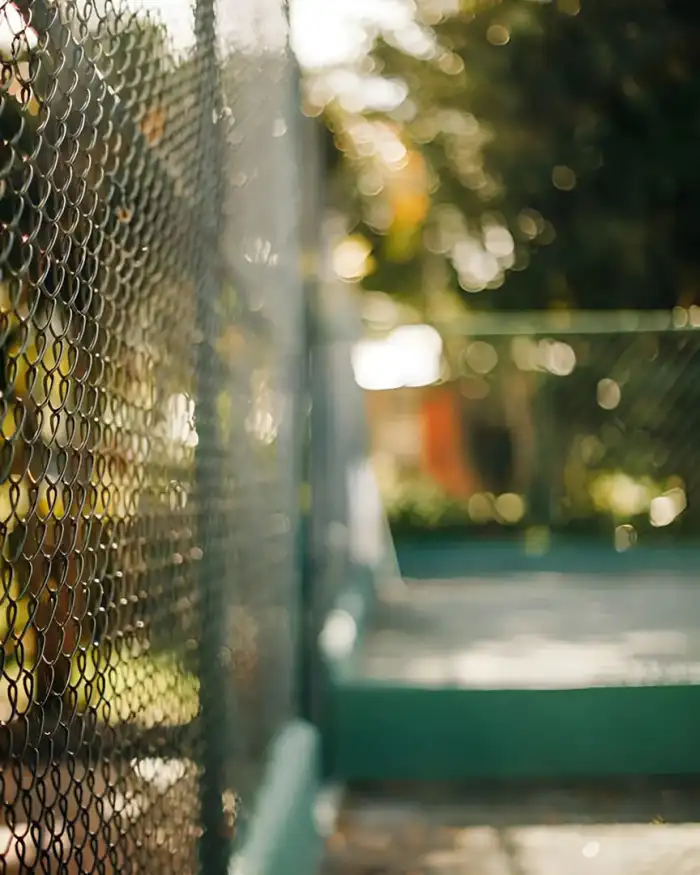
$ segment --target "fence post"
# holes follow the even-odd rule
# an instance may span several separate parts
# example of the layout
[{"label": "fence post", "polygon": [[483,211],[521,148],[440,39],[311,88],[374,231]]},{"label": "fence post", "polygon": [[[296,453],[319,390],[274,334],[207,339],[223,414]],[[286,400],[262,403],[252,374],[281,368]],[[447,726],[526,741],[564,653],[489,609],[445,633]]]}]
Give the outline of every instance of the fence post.
[{"label": "fence post", "polygon": [[[319,146],[316,122],[303,116],[299,111],[298,118],[301,165],[300,170],[301,199],[300,248],[303,297],[303,377],[301,430],[301,520],[298,543],[300,570],[300,598],[298,699],[301,716],[313,723],[318,723],[318,663],[316,650],[318,633],[318,615],[317,569],[312,539],[313,535],[314,492],[313,488],[316,445],[313,425],[317,412],[318,397],[314,389],[317,376],[316,349],[318,326],[317,302],[320,264],[319,253],[322,213],[321,194],[318,183],[320,176]],[[300,70],[295,71],[298,102],[302,104]]]},{"label": "fence post", "polygon": [[552,432],[555,422],[552,415],[550,382],[551,378],[543,377],[538,374],[538,385],[534,394],[533,413],[533,420],[536,424],[535,455],[535,477],[530,496],[530,514],[533,525],[549,530],[554,521],[554,503],[555,487],[553,481],[555,465],[553,457],[556,437]]},{"label": "fence post", "polygon": [[[200,870],[207,875],[223,875],[227,872],[232,842],[227,835],[224,807],[228,752],[232,731],[229,703],[230,679],[226,666],[227,636],[226,562],[223,550],[227,533],[223,529],[221,471],[223,452],[218,434],[216,402],[218,362],[214,345],[216,328],[215,307],[220,294],[216,265],[217,254],[194,240],[193,245],[200,246],[196,282],[198,345],[195,417],[198,440],[195,458],[196,493],[199,535],[203,553],[199,566],[200,637],[197,663],[200,690],[201,762],[203,771],[200,783],[200,811],[202,832],[200,842]],[[201,85],[199,97],[199,225],[208,240],[217,241],[222,201],[222,150],[217,123],[221,101],[217,52],[217,26],[214,0],[197,0],[195,8],[195,38]]]}]

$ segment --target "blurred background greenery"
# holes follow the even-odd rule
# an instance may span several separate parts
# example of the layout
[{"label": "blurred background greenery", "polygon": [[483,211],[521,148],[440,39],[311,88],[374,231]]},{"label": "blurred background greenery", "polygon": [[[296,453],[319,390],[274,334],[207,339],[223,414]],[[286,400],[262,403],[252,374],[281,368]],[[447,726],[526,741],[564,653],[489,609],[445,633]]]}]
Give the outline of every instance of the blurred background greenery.
[{"label": "blurred background greenery", "polygon": [[334,244],[332,266],[337,280],[354,286],[361,299],[368,338],[355,350],[355,376],[367,391],[377,469],[394,528],[504,531],[538,528],[605,534],[621,550],[644,538],[692,535],[695,529],[698,342],[694,330],[700,323],[700,227],[697,216],[699,186],[700,6],[675,0],[389,0],[370,4],[298,0],[293,8],[304,75],[305,113],[319,120],[326,148],[329,208],[342,217],[344,232]]}]

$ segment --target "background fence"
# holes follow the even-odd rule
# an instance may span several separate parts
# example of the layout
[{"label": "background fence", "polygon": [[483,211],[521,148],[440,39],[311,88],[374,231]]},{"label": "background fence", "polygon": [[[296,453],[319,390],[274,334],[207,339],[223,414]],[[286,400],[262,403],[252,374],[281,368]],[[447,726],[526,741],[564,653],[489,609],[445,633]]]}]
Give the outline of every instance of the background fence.
[{"label": "background fence", "polygon": [[1,0],[2,56],[0,95],[0,330],[2,341],[0,709],[1,871],[135,872],[223,872],[259,781],[266,744],[292,711],[297,668],[298,496],[304,405],[300,403],[304,314],[299,270],[296,72],[287,45],[287,23],[282,4],[171,0],[161,3]]},{"label": "background fence", "polygon": [[[398,455],[398,471],[385,480],[386,495],[396,524],[429,528],[454,525],[502,532],[545,529],[605,538],[620,551],[642,540],[651,544],[695,537],[699,528],[697,462],[693,436],[697,424],[699,345],[697,314],[691,309],[673,313],[503,314],[497,318],[473,316],[463,330],[448,325],[443,332],[443,382],[432,387],[395,390],[396,403],[375,404],[375,422],[403,421],[402,438],[415,429],[419,437]],[[376,448],[379,455],[391,451],[391,428],[385,444]]]}]

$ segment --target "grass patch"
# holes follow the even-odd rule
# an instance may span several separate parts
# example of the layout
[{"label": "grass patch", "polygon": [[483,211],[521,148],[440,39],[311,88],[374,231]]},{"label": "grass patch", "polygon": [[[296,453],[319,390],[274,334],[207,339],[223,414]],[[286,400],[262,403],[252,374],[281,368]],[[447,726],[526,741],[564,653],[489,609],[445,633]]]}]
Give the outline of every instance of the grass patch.
[{"label": "grass patch", "polygon": [[128,655],[118,655],[113,652],[108,657],[96,646],[75,658],[72,666],[71,685],[77,694],[77,706],[80,712],[91,710],[105,723],[114,725],[124,722],[131,722],[148,728],[181,725],[194,719],[199,711],[199,683],[196,677],[183,669],[177,657],[168,653]]}]

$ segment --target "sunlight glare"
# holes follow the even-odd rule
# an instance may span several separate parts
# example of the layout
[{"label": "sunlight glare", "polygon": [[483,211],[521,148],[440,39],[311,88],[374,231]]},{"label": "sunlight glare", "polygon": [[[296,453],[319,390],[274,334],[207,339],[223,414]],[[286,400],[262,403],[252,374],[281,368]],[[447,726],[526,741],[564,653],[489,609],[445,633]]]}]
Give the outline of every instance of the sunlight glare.
[{"label": "sunlight glare", "polygon": [[405,387],[416,388],[430,385],[439,381],[441,375],[442,357],[442,339],[435,329],[427,325],[410,325],[397,328],[385,338],[362,340],[354,346],[352,357],[353,368],[357,384],[364,389],[372,391],[390,390]]}]

